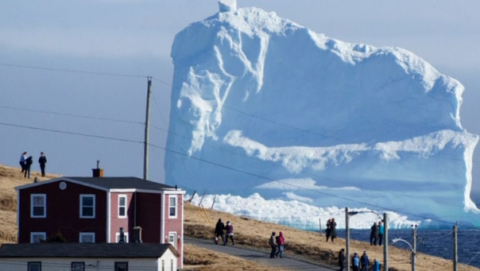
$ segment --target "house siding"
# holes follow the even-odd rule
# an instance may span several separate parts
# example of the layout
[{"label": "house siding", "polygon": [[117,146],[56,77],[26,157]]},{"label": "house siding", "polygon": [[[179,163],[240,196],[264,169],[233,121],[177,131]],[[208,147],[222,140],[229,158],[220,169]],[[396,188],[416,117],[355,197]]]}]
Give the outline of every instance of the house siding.
[{"label": "house siding", "polygon": [[[120,228],[123,227],[125,233],[128,233],[129,239],[128,241],[130,242],[130,239],[133,235],[132,230],[134,226],[134,219],[135,215],[134,210],[135,210],[134,199],[134,193],[130,192],[125,193],[121,192],[111,192],[111,197],[110,228],[111,226],[110,237],[111,243],[116,243],[116,234],[120,232]],[[127,195],[127,201],[126,208],[127,218],[119,218],[119,195]]]},{"label": "house siding", "polygon": [[[169,232],[176,232],[178,237],[175,246],[179,254],[183,256],[183,203],[183,194],[165,194],[165,205],[162,209],[165,213],[165,234],[164,238],[169,235]],[[169,215],[170,200],[168,198],[172,196],[173,197],[177,197],[177,218],[170,218]],[[183,266],[182,259],[180,256],[178,259],[178,265],[181,269]],[[168,243],[168,240],[164,240],[164,243]]]},{"label": "house siding", "polygon": [[[19,213],[19,243],[30,243],[30,232],[45,232],[47,237],[59,232],[66,238],[68,242],[78,242],[80,232],[95,232],[95,241],[98,243],[106,242],[106,208],[107,191],[105,191],[73,183],[66,180],[58,180],[58,181],[42,185],[19,190],[19,204],[20,208]],[[46,218],[30,218],[31,198],[30,194],[46,194]],[[95,195],[95,218],[90,219],[80,218],[80,194],[91,194]],[[61,190],[58,185],[63,181],[67,184],[66,190]]]},{"label": "house siding", "polygon": [[165,266],[165,270],[171,270],[171,259],[174,263],[173,270],[177,270],[177,263],[175,255],[171,251],[167,250],[161,258],[134,259],[122,258],[0,258],[0,270],[17,271],[23,271],[28,270],[28,262],[40,262],[42,266],[42,271],[71,270],[71,262],[85,262],[85,271],[110,270],[114,270],[115,262],[128,262],[129,270],[162,270],[161,268],[162,260],[164,260]]},{"label": "house siding", "polygon": [[161,194],[151,193],[137,193],[137,225],[135,226],[140,226],[142,229],[142,241],[145,243],[161,243],[160,233],[161,229],[160,216],[161,218],[161,212],[159,207],[161,206]]}]

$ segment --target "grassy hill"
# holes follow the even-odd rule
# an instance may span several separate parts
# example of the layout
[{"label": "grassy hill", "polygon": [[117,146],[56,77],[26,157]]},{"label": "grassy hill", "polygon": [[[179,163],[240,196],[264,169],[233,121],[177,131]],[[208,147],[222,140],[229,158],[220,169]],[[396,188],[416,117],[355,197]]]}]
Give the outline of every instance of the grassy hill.
[{"label": "grassy hill", "polygon": [[[286,239],[286,255],[294,255],[305,258],[311,261],[337,265],[337,255],[339,250],[345,247],[345,239],[338,238],[334,243],[326,243],[324,236],[317,233],[304,231],[289,227],[260,221],[216,211],[200,208],[185,202],[185,236],[190,237],[212,240],[215,223],[220,218],[224,221],[231,221],[234,227],[236,244],[246,246],[263,249],[269,249],[268,240],[272,231],[283,231]],[[17,231],[16,210],[16,192],[13,187],[33,182],[33,178],[37,177],[42,180],[58,177],[60,175],[48,175],[43,179],[38,172],[33,172],[31,179],[25,179],[18,168],[0,165],[0,243],[15,243]],[[220,259],[228,256],[186,245],[185,252],[185,264],[202,266],[207,269],[215,267],[225,270]],[[416,270],[432,271],[453,270],[453,261],[418,253],[417,258]],[[389,246],[389,267],[393,270],[411,270],[410,252]],[[351,252],[363,253],[364,249],[368,253],[371,260],[376,259],[383,261],[383,251],[381,247],[371,246],[367,243],[351,240]],[[266,268],[251,262],[232,258],[232,261],[238,261],[237,267],[244,270],[262,269]],[[479,269],[465,265],[460,265],[459,270],[471,271]]]}]

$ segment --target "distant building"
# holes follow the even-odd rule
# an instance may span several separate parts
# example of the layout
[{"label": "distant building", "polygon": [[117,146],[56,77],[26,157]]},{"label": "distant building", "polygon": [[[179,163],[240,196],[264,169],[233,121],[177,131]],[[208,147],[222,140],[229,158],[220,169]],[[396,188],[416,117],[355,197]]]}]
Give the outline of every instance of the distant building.
[{"label": "distant building", "polygon": [[170,271],[177,270],[178,252],[169,244],[147,244],[143,243],[119,244],[111,244],[105,243],[101,244],[69,243],[38,243],[30,244],[5,244],[0,247],[0,270],[17,271],[57,271],[61,270],[78,271],[93,271],[100,270],[123,271],[150,270],[161,270]]},{"label": "distant building", "polygon": [[[103,170],[100,174],[94,170],[94,177],[63,177],[16,187],[18,197],[17,206],[18,244],[36,243],[58,233],[62,234],[68,242],[89,243],[118,243],[120,239],[120,227],[124,230],[124,238],[126,243],[140,242],[140,237],[144,243],[170,244],[179,252],[178,267],[183,269],[183,197],[185,191],[166,185],[134,177],[103,177]],[[141,230],[134,231],[134,227],[141,227]],[[133,235],[140,232],[135,239]]]}]

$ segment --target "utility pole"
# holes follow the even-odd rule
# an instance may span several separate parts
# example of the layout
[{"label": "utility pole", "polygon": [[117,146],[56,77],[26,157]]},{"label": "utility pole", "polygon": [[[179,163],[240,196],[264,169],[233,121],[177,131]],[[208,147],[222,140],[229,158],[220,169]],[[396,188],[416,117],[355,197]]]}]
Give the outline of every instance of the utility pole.
[{"label": "utility pole", "polygon": [[412,225],[413,244],[412,257],[412,271],[415,271],[416,253],[417,247],[416,243],[417,237],[417,225]]},{"label": "utility pole", "polygon": [[383,243],[384,249],[384,271],[388,271],[388,244],[389,240],[388,233],[388,215],[385,211],[384,216],[384,245]]},{"label": "utility pole", "polygon": [[150,122],[149,118],[150,114],[150,99],[151,93],[152,77],[147,77],[148,81],[147,92],[146,116],[145,124],[144,153],[144,162],[143,173],[143,177],[146,181],[148,178],[148,167],[149,147],[149,128]]},{"label": "utility pole", "polygon": [[346,264],[347,270],[350,270],[350,240],[349,221],[349,214],[348,207],[346,207],[345,210],[346,229]]},{"label": "utility pole", "polygon": [[457,223],[454,227],[453,225],[453,271],[458,271],[458,252],[457,237],[458,225]]}]

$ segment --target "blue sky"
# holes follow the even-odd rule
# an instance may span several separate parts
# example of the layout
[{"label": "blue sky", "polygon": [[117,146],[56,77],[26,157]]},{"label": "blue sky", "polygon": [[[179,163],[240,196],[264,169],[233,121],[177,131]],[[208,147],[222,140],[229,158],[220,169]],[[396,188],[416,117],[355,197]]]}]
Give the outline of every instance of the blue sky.
[{"label": "blue sky", "polygon": [[[218,11],[217,1],[195,0],[156,1],[142,0],[53,1],[0,1],[0,122],[5,123],[125,139],[140,142],[144,139],[142,124],[90,119],[11,109],[18,108],[37,111],[43,110],[61,113],[142,122],[145,114],[146,76],[154,76],[153,86],[152,117],[151,142],[164,147],[168,125],[170,85],[174,70],[169,55],[175,34],[192,22],[204,19]],[[480,63],[479,1],[403,1],[399,2],[371,1],[258,0],[254,1],[238,1],[238,7],[256,6],[271,11],[327,36],[350,42],[357,42],[380,46],[393,46],[405,48],[424,58],[440,71],[459,80],[466,86],[461,114],[463,126],[470,132],[480,135],[480,125],[477,121],[479,110]],[[0,164],[17,165],[21,151],[29,151],[36,159],[43,150],[48,158],[47,171],[70,175],[89,175],[99,158],[106,175],[119,175],[142,176],[142,144],[64,134],[0,125]],[[150,179],[163,181],[163,149],[153,148],[150,157]],[[22,68],[10,65],[44,67],[61,70],[77,70],[140,76],[109,76]],[[480,154],[477,150],[474,160],[474,189],[480,192]]]}]

